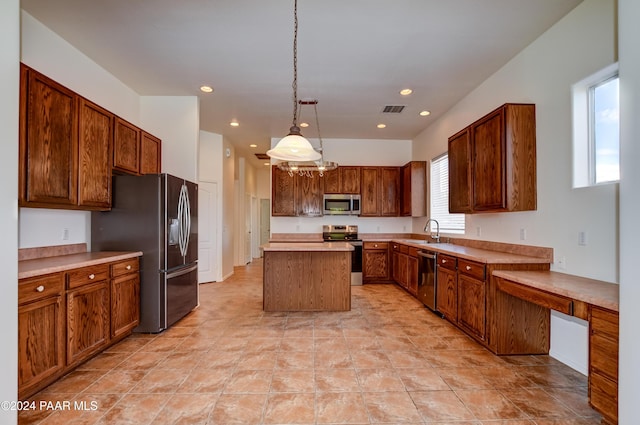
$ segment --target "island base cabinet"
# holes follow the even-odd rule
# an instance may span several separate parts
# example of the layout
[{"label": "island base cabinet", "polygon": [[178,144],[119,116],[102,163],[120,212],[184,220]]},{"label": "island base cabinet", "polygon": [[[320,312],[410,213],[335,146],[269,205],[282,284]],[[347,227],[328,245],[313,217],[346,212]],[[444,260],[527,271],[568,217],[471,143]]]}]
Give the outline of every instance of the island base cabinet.
[{"label": "island base cabinet", "polygon": [[67,365],[79,363],[107,345],[109,341],[109,293],[107,280],[76,289],[67,293]]},{"label": "island base cabinet", "polygon": [[64,330],[64,322],[62,296],[57,296],[19,306],[18,313],[18,382],[19,390],[18,395],[20,399],[24,397],[38,385],[56,375],[65,367]]}]

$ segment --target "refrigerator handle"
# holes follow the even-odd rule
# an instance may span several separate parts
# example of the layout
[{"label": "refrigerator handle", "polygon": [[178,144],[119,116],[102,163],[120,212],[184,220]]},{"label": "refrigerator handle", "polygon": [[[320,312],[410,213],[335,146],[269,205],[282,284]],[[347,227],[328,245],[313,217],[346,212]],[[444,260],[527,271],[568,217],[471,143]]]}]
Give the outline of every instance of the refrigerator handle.
[{"label": "refrigerator handle", "polygon": [[179,245],[181,254],[184,258],[187,253],[190,234],[191,219],[190,218],[190,209],[188,193],[186,185],[184,183],[181,189],[178,204],[178,219],[180,223],[179,228]]}]

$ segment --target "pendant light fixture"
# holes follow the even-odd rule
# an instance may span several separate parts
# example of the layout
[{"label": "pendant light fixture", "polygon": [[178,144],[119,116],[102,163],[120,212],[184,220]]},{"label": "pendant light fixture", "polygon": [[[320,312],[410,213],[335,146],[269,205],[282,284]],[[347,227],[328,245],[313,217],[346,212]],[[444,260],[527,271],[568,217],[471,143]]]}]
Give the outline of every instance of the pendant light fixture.
[{"label": "pendant light fixture", "polygon": [[288,135],[281,139],[273,149],[267,151],[267,155],[272,158],[285,161],[315,161],[320,159],[322,155],[314,149],[308,140],[303,137],[298,126],[297,121],[298,102],[297,95],[297,44],[298,28],[297,5],[297,0],[294,0],[294,32],[293,55],[293,67],[294,75],[292,87],[293,89],[293,122]]}]

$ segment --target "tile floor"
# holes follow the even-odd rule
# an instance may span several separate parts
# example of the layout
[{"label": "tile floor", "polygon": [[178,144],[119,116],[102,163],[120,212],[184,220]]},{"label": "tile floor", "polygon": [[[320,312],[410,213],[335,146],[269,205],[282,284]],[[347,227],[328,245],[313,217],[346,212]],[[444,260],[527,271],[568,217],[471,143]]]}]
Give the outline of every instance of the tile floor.
[{"label": "tile floor", "polygon": [[[262,262],[258,260],[246,267],[236,268],[234,276],[224,282],[200,285],[200,307],[161,335],[134,334],[35,395],[31,400],[55,402],[71,401],[70,410],[20,412],[19,424],[243,424],[409,424],[472,425],[584,425],[600,423],[600,416],[587,405],[587,378],[547,356],[498,357],[491,354],[394,285],[368,285],[352,288],[352,311],[329,313],[263,313],[262,308]],[[87,410],[74,410],[75,401],[84,402]]]}]

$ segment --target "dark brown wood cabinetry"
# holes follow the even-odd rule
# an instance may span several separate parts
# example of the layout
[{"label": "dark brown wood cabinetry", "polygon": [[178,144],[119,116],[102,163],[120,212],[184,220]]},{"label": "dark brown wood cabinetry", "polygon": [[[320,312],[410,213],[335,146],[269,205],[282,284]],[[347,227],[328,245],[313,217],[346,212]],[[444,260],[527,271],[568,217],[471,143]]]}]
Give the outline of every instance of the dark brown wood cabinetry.
[{"label": "dark brown wood cabinetry", "polygon": [[298,180],[295,185],[296,189],[295,203],[296,205],[296,216],[317,217],[323,215],[323,188],[324,180],[321,178],[311,178],[295,175],[291,178]]},{"label": "dark brown wood cabinetry", "polygon": [[449,182],[450,212],[460,213],[515,211],[535,210],[537,198],[536,183],[536,149],[535,104],[505,104],[483,117],[449,139],[449,162],[450,178]]},{"label": "dark brown wood cabinetry", "polygon": [[361,216],[379,217],[380,216],[398,216],[400,209],[400,168],[396,167],[361,167]]},{"label": "dark brown wood cabinetry", "polygon": [[145,173],[158,173],[160,169],[160,140],[146,133],[72,91],[21,63],[19,170],[19,205],[25,207],[95,210],[109,210],[111,205],[111,186],[112,166],[118,171],[136,174]]},{"label": "dark brown wood cabinetry", "polygon": [[323,213],[322,196],[323,198],[323,182],[322,178],[309,178],[295,174],[291,176],[285,171],[280,170],[276,166],[272,166],[272,216],[321,216]]},{"label": "dark brown wood cabinetry", "polygon": [[20,399],[25,399],[111,345],[130,334],[139,321],[140,298],[139,293],[139,261],[137,257],[131,259],[85,267],[43,276],[19,280],[18,355],[18,394]]},{"label": "dark brown wood cabinetry", "polygon": [[618,424],[618,355],[619,333],[619,317],[618,313],[590,305],[589,312],[589,399],[592,406],[603,415],[606,423]]},{"label": "dark brown wood cabinetry", "polygon": [[392,260],[393,280],[405,289],[411,294],[415,296],[417,294],[418,284],[418,280],[419,262],[417,253],[418,249],[410,246],[398,243],[392,243]]},{"label": "dark brown wood cabinetry", "polygon": [[19,206],[58,208],[75,208],[77,204],[78,160],[78,96],[72,91],[28,67],[21,65],[20,113],[19,176]]},{"label": "dark brown wood cabinetry", "polygon": [[63,272],[49,275],[19,281],[18,310],[18,399],[23,399],[38,390],[41,383],[50,381],[61,374],[65,365],[65,311],[63,299],[64,283],[64,277]]},{"label": "dark brown wood cabinetry", "polygon": [[457,259],[443,254],[438,254],[437,259],[437,289],[436,293],[437,305],[438,310],[449,320],[455,324],[458,320],[458,282],[456,270],[457,266]]},{"label": "dark brown wood cabinetry", "polygon": [[458,259],[458,325],[475,336],[484,342],[486,334],[486,296],[485,265],[467,260],[462,259]]},{"label": "dark brown wood cabinetry", "polygon": [[390,273],[389,242],[367,241],[363,243],[363,283],[389,282],[391,280]]},{"label": "dark brown wood cabinetry", "polygon": [[401,208],[400,215],[405,216],[422,217],[426,215],[426,161],[412,161],[402,167],[402,187]]},{"label": "dark brown wood cabinetry", "polygon": [[325,173],[324,178],[324,193],[331,194],[360,194],[361,187],[360,186],[360,167],[354,166],[340,166],[335,170]]}]

